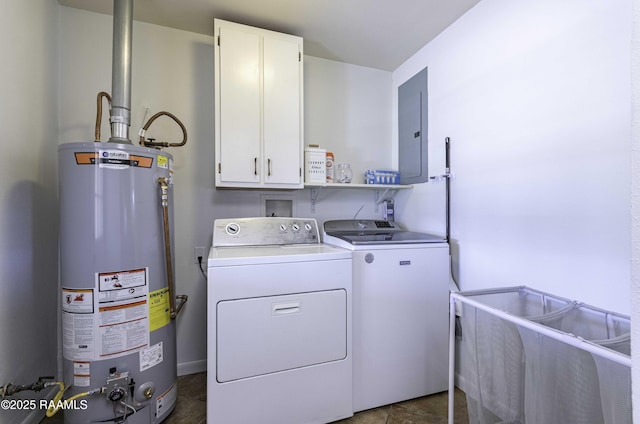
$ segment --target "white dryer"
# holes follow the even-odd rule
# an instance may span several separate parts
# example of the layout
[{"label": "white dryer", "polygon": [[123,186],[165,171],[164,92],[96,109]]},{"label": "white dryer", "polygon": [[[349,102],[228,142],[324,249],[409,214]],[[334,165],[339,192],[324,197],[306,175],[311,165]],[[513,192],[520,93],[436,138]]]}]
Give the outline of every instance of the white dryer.
[{"label": "white dryer", "polygon": [[339,220],[324,222],[324,242],[353,250],[353,403],[355,412],[447,390],[448,386],[449,258],[449,246],[443,238],[427,234],[405,231],[395,222],[369,220]]},{"label": "white dryer", "polygon": [[207,424],[283,424],[326,423],[352,416],[351,289],[352,268],[351,251],[320,244],[319,231],[315,220],[290,218],[217,219],[214,224],[213,243],[208,260],[208,325]]}]

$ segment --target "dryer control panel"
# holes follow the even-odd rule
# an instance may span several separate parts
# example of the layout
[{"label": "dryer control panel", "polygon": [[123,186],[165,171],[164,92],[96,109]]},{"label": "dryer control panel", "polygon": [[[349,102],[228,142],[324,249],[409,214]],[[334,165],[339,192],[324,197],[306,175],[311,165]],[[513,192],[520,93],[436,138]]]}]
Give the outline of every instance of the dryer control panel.
[{"label": "dryer control panel", "polygon": [[253,218],[219,219],[214,221],[213,236],[213,247],[234,246],[252,246],[275,245],[304,244],[320,244],[319,230],[315,219],[305,218],[261,217]]}]

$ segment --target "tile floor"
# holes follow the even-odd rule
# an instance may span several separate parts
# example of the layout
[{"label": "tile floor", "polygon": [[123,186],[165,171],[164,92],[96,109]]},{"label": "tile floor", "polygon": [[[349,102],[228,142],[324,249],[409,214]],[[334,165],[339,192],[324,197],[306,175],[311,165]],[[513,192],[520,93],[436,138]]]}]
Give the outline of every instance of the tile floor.
[{"label": "tile floor", "polygon": [[[353,417],[336,422],[336,424],[447,424],[447,405],[448,397],[446,392],[437,394],[382,407],[357,413]],[[176,407],[172,413],[163,423],[168,424],[206,424],[206,373],[200,373],[178,377],[178,399]],[[464,393],[456,389],[455,400],[455,424],[468,424],[467,411]],[[40,424],[63,424],[63,414],[59,413],[52,418],[45,418]]]},{"label": "tile floor", "polygon": [[[446,424],[448,411],[448,394],[446,392],[436,394],[381,407],[370,410],[357,413],[351,418],[337,422],[337,424]],[[455,424],[468,424],[468,419],[465,396],[464,393],[456,389],[454,400],[454,420]]]}]

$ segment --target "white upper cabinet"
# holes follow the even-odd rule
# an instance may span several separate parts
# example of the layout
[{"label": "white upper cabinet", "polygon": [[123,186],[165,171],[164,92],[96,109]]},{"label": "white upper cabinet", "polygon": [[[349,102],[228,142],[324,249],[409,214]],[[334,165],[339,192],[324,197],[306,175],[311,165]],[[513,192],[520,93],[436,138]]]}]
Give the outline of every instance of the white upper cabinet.
[{"label": "white upper cabinet", "polygon": [[215,19],[215,131],[216,187],[277,188],[303,188],[302,164],[303,159],[303,85],[302,38]]}]

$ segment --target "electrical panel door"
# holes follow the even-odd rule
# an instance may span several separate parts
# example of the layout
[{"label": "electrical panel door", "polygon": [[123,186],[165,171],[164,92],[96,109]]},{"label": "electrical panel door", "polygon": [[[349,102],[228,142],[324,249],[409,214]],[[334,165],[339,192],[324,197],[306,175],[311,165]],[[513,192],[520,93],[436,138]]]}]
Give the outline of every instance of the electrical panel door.
[{"label": "electrical panel door", "polygon": [[428,128],[427,67],[398,87],[398,120],[399,162],[400,180],[401,184],[414,184],[428,181]]}]

